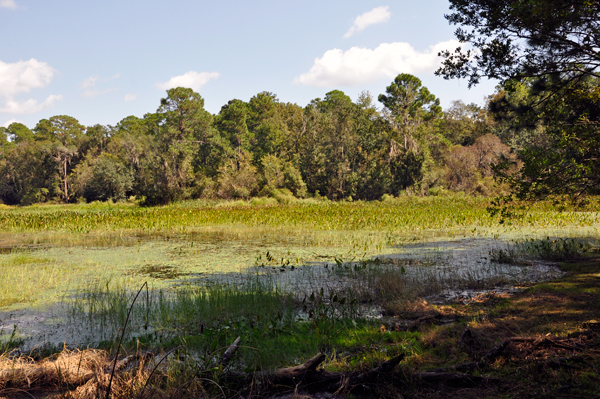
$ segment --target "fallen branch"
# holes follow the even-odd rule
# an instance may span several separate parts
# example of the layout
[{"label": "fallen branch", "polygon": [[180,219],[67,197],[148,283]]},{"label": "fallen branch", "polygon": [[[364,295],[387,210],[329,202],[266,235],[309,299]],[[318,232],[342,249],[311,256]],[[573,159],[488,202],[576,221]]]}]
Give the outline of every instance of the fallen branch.
[{"label": "fallen branch", "polygon": [[322,370],[317,370],[317,368],[326,358],[325,354],[319,353],[303,364],[296,366],[278,369],[277,370],[243,374],[229,373],[223,376],[224,379],[231,379],[248,386],[258,378],[271,386],[284,386],[297,389],[301,387],[311,391],[328,392],[332,393],[350,389],[357,386],[376,382],[380,376],[391,374],[399,363],[405,358],[404,354],[395,357],[370,370],[362,372],[344,373],[333,373]]},{"label": "fallen branch", "polygon": [[295,382],[304,378],[308,374],[316,372],[316,368],[325,360],[326,356],[321,353],[319,353],[301,365],[278,369],[274,371],[261,372],[251,375],[251,378],[258,377],[266,378],[273,383],[277,384]]},{"label": "fallen branch", "polygon": [[497,359],[508,346],[512,341],[510,340],[512,339],[507,339],[495,347],[484,356],[481,361],[483,363],[491,363]]},{"label": "fallen branch", "polygon": [[242,337],[238,337],[229,347],[224,353],[222,357],[221,364],[224,369],[229,363],[238,349],[241,338]]}]

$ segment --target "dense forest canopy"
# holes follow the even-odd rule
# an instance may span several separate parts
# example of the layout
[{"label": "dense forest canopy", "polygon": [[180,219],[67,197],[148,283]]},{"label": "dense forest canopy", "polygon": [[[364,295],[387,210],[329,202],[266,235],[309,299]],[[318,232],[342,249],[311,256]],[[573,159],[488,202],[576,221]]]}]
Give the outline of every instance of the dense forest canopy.
[{"label": "dense forest canopy", "polygon": [[443,194],[448,190],[480,195],[501,195],[500,203],[551,198],[576,200],[600,193],[600,0],[450,0],[450,14],[445,18],[456,27],[455,36],[461,44],[453,51],[441,51],[443,61],[436,74],[445,78],[466,78],[472,87],[485,77],[501,81],[483,107],[458,101],[443,111],[435,94],[430,92],[415,75],[399,74],[378,97],[365,92],[353,100],[340,90],[333,90],[303,106],[280,101],[274,93],[260,92],[247,101],[232,99],[215,116],[204,109],[204,99],[190,88],[179,87],[168,90],[155,111],[140,117],[128,116],[114,126],[84,126],[72,116],[60,115],[39,121],[33,129],[16,122],[0,130],[0,201],[9,205],[53,201],[71,202],[132,199],[150,205],[191,198],[249,198],[255,196],[323,196],[334,200],[351,199],[372,200],[388,195],[415,194]]},{"label": "dense forest canopy", "polygon": [[31,130],[17,122],[3,129],[0,138],[0,200],[7,204],[29,204],[48,201],[118,201],[133,197],[148,204],[166,203],[174,200],[194,198],[248,198],[254,196],[293,195],[297,197],[322,196],[335,200],[352,199],[376,200],[387,194],[396,196],[405,193],[435,194],[449,190],[487,195],[499,192],[492,179],[492,164],[512,158],[511,150],[516,145],[502,123],[497,123],[488,109],[456,101],[444,114],[437,98],[414,76],[400,73],[379,98],[380,108],[371,93],[365,92],[354,101],[341,91],[334,90],[302,107],[296,104],[281,102],[274,93],[260,92],[247,102],[235,99],[225,104],[216,116],[204,110],[204,99],[191,89],[181,87],[168,90],[155,112],[146,114],[142,117],[128,116],[114,126],[83,126],[74,117],[61,115],[42,120]]}]

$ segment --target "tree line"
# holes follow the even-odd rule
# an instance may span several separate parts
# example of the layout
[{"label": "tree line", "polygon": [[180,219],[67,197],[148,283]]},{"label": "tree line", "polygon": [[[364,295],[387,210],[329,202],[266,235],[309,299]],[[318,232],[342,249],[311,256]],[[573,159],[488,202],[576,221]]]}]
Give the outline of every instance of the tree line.
[{"label": "tree line", "polygon": [[274,93],[260,92],[248,101],[230,100],[215,116],[205,110],[203,98],[191,89],[179,87],[168,90],[155,112],[140,117],[128,116],[113,126],[105,125],[83,126],[74,117],[61,115],[42,120],[31,130],[19,122],[1,129],[0,140],[0,199],[3,203],[24,205],[41,202],[118,201],[133,197],[146,204],[160,204],[189,198],[243,198],[284,194],[298,197],[323,196],[333,200],[351,199],[376,200],[387,194],[396,196],[403,193],[438,194],[450,190],[482,195],[498,194],[503,188],[494,182],[494,165],[504,165],[506,171],[519,169],[518,153],[544,142],[544,130],[541,125],[517,134],[510,126],[514,119],[502,104],[521,101],[532,89],[525,84],[515,82],[509,89],[499,88],[484,107],[457,101],[443,113],[439,100],[415,76],[400,73],[376,100],[364,91],[355,102],[340,90],[334,90],[302,107],[296,104],[280,102]]},{"label": "tree line", "polygon": [[455,33],[458,40],[471,45],[439,53],[444,59],[436,74],[448,79],[467,78],[471,87],[485,77],[499,79],[501,83],[484,107],[457,101],[443,113],[438,99],[414,76],[400,73],[376,100],[367,92],[354,101],[337,89],[303,107],[279,101],[274,94],[263,91],[246,102],[232,99],[214,116],[205,110],[202,96],[186,88],[169,89],[156,111],[139,118],[131,115],[114,126],[82,126],[74,117],[58,116],[42,120],[32,130],[16,122],[0,132],[0,202],[25,205],[43,201],[118,200],[133,196],[143,203],[156,204],[187,198],[245,198],[288,193],[297,196],[325,196],[333,200],[352,199],[372,200],[402,193],[435,194],[450,190],[483,195],[500,195],[496,203],[499,210],[516,200],[567,199],[579,201],[600,191],[600,0],[450,0],[449,23],[459,26]]}]

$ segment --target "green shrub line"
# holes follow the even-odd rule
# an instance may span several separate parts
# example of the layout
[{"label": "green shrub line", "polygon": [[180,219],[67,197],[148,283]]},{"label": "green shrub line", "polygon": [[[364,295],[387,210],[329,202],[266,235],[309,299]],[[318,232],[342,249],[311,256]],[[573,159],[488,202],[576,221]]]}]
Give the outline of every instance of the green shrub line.
[{"label": "green shrub line", "polygon": [[[325,231],[347,230],[356,231],[414,231],[486,227],[484,228],[498,228],[498,219],[488,215],[489,199],[474,197],[410,197],[406,196],[384,201],[360,202],[305,201],[299,200],[292,203],[275,204],[267,200],[221,202],[189,201],[158,207],[141,207],[136,205],[101,203],[70,205],[53,205],[0,209],[0,231],[17,233],[24,232],[62,231],[72,233],[128,231],[148,232],[167,231],[183,231],[199,227],[220,225],[277,228],[298,228]],[[549,203],[539,203],[530,208],[524,216],[511,221],[510,227],[565,227],[571,225],[597,227],[600,219],[598,202],[594,202],[585,209],[572,209],[565,211],[552,210]]]}]

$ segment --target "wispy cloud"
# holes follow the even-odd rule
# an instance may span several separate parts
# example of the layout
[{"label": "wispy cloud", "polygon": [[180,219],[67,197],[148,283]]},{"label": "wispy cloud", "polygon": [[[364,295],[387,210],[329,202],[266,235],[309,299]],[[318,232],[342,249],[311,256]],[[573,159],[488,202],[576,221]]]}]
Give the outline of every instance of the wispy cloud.
[{"label": "wispy cloud", "polygon": [[355,47],[351,48],[345,52],[339,49],[328,50],[321,58],[316,58],[313,65],[309,71],[295,78],[293,83],[317,87],[357,86],[373,83],[383,78],[394,78],[398,73],[425,74],[433,73],[439,66],[441,61],[437,54],[442,50],[458,48],[461,44],[457,41],[453,40],[435,44],[425,51],[420,52],[416,50],[408,43],[403,42],[383,43],[374,49]]},{"label": "wispy cloud", "polygon": [[91,98],[100,95],[115,91],[119,90],[113,87],[102,89],[97,89],[96,85],[99,81],[101,87],[103,83],[111,81],[120,77],[121,75],[117,74],[109,78],[101,79],[96,76],[92,76],[82,81],[79,88],[83,89],[82,96]]},{"label": "wispy cloud", "polygon": [[2,8],[17,9],[18,7],[14,0],[0,0],[0,7]]},{"label": "wispy cloud", "polygon": [[156,84],[159,89],[167,90],[172,88],[181,87],[190,88],[198,92],[202,86],[212,79],[216,79],[221,75],[217,72],[200,72],[190,71],[182,75],[172,77],[166,82]]},{"label": "wispy cloud", "polygon": [[125,101],[128,102],[133,101],[137,99],[137,96],[133,94],[126,94],[124,98]]},{"label": "wispy cloud", "polygon": [[119,90],[115,88],[110,88],[108,89],[103,90],[89,89],[86,90],[81,94],[85,97],[91,98],[100,95],[115,91]]},{"label": "wispy cloud", "polygon": [[387,22],[391,18],[391,13],[388,6],[381,6],[360,15],[355,18],[353,26],[348,30],[344,36],[344,38],[348,38],[357,33],[362,31],[371,25]]},{"label": "wispy cloud", "polygon": [[0,108],[0,113],[18,114],[20,115],[29,114],[33,114],[41,111],[45,109],[53,107],[55,104],[63,99],[63,95],[50,95],[41,103],[34,99],[30,99],[23,101],[10,100],[6,101],[4,107]]},{"label": "wispy cloud", "polygon": [[91,87],[94,87],[98,79],[97,77],[90,77],[86,79],[80,84],[80,87],[83,89]]}]

